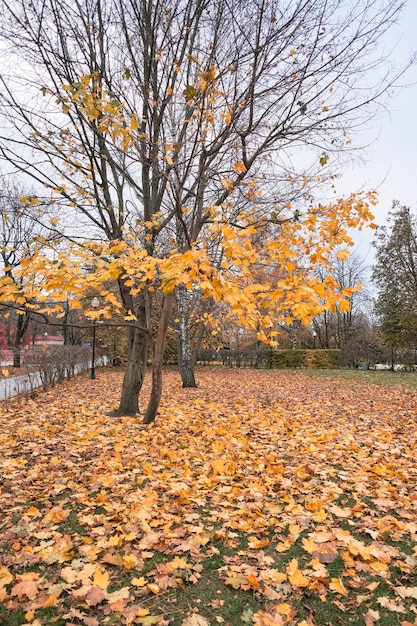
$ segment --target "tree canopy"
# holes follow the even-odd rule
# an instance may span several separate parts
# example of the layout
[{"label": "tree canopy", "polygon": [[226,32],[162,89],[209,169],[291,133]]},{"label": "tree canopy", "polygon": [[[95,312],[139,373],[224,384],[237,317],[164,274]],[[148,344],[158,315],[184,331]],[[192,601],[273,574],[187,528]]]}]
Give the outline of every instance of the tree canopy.
[{"label": "tree canopy", "polygon": [[[161,392],[161,356],[176,289],[198,290],[204,298],[221,299],[240,322],[258,329],[260,339],[271,339],[274,320],[300,320],[307,323],[322,309],[340,307],[351,291],[342,290],[330,273],[322,281],[310,271],[318,264],[330,267],[331,253],[341,245],[344,258],[352,241],[348,230],[370,224],[375,196],[371,193],[323,203],[314,202],[314,189],[334,175],[332,157],[348,150],[356,129],[368,121],[383,96],[399,76],[377,51],[382,36],[398,17],[403,1],[368,0],[351,5],[343,0],[230,2],[207,0],[179,0],[162,4],[151,0],[96,1],[16,0],[12,3],[0,2],[5,54],[0,101],[5,130],[0,138],[0,151],[7,162],[39,183],[37,199],[26,198],[26,203],[54,204],[54,211],[45,210],[45,219],[73,249],[57,250],[41,258],[35,248],[29,265],[43,279],[27,283],[38,301],[60,293],[78,300],[92,291],[101,295],[103,306],[97,314],[108,315],[122,306],[130,326],[128,367],[119,412],[135,414],[149,349],[153,356],[154,393],[145,419],[154,419]],[[119,298],[108,285],[111,279],[119,285]]]}]

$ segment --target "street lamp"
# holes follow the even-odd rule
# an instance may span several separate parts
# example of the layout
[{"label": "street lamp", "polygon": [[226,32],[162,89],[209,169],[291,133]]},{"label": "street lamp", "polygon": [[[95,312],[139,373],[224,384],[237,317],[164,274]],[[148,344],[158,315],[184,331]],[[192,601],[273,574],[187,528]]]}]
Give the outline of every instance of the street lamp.
[{"label": "street lamp", "polygon": [[[92,362],[90,375],[90,379],[92,379],[92,380],[96,378],[95,371],[95,354],[96,332],[96,321],[94,317],[93,322],[93,333],[92,356]],[[93,309],[97,309],[99,306],[100,302],[98,298],[94,297],[91,302],[91,305]]]},{"label": "street lamp", "polygon": [[315,350],[316,348],[316,344],[317,332],[314,330],[312,330],[313,344]]}]

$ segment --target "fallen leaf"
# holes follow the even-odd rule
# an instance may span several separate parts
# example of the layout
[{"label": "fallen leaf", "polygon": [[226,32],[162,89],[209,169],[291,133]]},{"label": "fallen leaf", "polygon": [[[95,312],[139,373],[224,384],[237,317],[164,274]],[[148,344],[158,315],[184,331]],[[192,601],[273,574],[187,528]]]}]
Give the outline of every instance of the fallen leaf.
[{"label": "fallen leaf", "polygon": [[204,617],[201,615],[197,613],[193,613],[185,619],[181,624],[181,626],[209,626],[210,622]]}]

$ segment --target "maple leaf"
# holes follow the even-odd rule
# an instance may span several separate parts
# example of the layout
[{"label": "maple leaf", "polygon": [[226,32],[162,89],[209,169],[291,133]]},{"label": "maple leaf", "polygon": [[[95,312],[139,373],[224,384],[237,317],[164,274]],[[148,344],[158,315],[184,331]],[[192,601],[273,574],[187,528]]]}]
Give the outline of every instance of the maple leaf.
[{"label": "maple leaf", "polygon": [[1,566],[0,569],[0,587],[7,585],[13,581],[13,576],[10,572],[5,566]]},{"label": "maple leaf", "polygon": [[105,599],[107,595],[102,587],[95,586],[90,589],[87,593],[85,597],[86,601],[89,606],[95,606],[101,603]]},{"label": "maple leaf", "polygon": [[94,573],[93,578],[93,584],[97,587],[99,587],[104,590],[106,589],[109,583],[110,578],[108,572],[99,570],[98,568]]},{"label": "maple leaf", "polygon": [[113,604],[120,600],[124,600],[129,598],[129,587],[123,587],[111,593],[108,593],[107,598],[109,604]]},{"label": "maple leaf", "polygon": [[253,615],[252,619],[255,626],[283,626],[288,621],[280,613],[276,613],[272,614],[268,612],[264,611],[259,611]]},{"label": "maple leaf", "polygon": [[349,594],[348,593],[341,579],[342,578],[332,578],[330,583],[329,584],[329,589],[343,595],[347,596]]},{"label": "maple leaf", "polygon": [[32,600],[35,598],[38,592],[38,582],[35,580],[22,580],[13,586],[10,593],[11,596],[17,596],[21,600],[25,598]]},{"label": "maple leaf", "polygon": [[246,171],[246,167],[242,161],[237,161],[239,162],[234,163],[233,170],[234,168],[235,173],[245,173]]},{"label": "maple leaf", "polygon": [[286,571],[288,575],[288,579],[291,584],[296,587],[307,587],[309,584],[309,580],[301,572],[298,567],[298,560],[293,558],[287,566]]},{"label": "maple leaf", "polygon": [[380,618],[379,612],[371,609],[369,609],[367,613],[366,613],[364,617],[365,621],[365,626],[373,626]]},{"label": "maple leaf", "polygon": [[377,598],[377,602],[384,608],[392,612],[402,613],[406,613],[407,611],[402,603],[397,602],[393,601],[386,597],[382,596]]}]

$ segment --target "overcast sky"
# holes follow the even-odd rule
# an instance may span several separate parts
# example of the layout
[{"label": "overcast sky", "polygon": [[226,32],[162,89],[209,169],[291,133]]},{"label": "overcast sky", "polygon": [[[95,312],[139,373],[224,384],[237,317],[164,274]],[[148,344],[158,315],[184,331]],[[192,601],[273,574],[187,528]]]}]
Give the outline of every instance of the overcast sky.
[{"label": "overcast sky", "polygon": [[[398,199],[401,203],[410,206],[417,215],[417,63],[410,70],[402,82],[411,86],[400,91],[388,102],[389,112],[375,122],[374,126],[368,130],[369,141],[376,140],[364,153],[365,162],[354,164],[344,175],[338,186],[342,192],[356,191],[360,188],[377,189],[380,201],[375,210],[376,224],[383,225],[394,199]],[[409,0],[399,23],[390,32],[387,42],[396,47],[392,57],[398,66],[403,66],[417,49],[417,0]],[[373,230],[355,235],[358,252],[363,256],[368,255],[368,261],[372,262],[372,251],[370,251],[370,244],[373,238]]]}]

